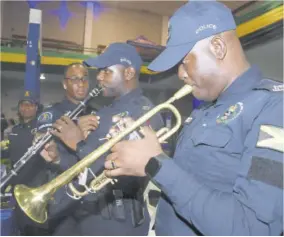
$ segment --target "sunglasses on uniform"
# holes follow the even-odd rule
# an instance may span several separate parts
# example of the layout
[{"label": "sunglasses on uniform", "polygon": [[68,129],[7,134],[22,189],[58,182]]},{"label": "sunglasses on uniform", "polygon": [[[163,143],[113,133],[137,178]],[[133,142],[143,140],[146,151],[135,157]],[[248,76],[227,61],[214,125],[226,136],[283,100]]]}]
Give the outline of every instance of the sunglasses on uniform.
[{"label": "sunglasses on uniform", "polygon": [[65,79],[69,80],[74,84],[79,84],[82,80],[83,84],[84,82],[88,82],[89,81],[89,77],[88,76],[80,77],[76,76],[72,76],[70,77],[66,77]]}]

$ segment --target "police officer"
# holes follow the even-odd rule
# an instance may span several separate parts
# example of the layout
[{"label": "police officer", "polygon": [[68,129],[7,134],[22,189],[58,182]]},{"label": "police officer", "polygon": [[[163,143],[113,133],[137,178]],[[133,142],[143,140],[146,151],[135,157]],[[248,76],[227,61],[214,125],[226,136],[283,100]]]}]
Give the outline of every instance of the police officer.
[{"label": "police officer", "polygon": [[[173,159],[169,159],[163,152],[153,132],[149,129],[144,129],[144,139],[135,141],[123,141],[114,147],[105,164],[109,176],[127,175],[148,176],[160,187],[163,193],[158,205],[156,220],[156,235],[280,235],[283,225],[283,153],[275,145],[283,146],[282,139],[275,130],[283,131],[283,85],[264,78],[258,68],[249,64],[236,33],[236,25],[230,9],[218,2],[190,1],[175,12],[169,23],[169,38],[166,49],[155,61],[150,64],[149,68],[156,71],[163,71],[179,65],[178,77],[193,86],[193,94],[196,98],[207,102],[198,109],[194,110],[190,117],[186,120],[178,141]],[[117,168],[113,169],[111,162],[115,162]]]},{"label": "police officer", "polygon": [[[30,91],[26,91],[18,103],[19,124],[13,127],[11,132],[9,135],[9,156],[13,166],[19,160],[32,144],[34,136],[36,132],[36,119],[38,107],[38,103],[36,98],[35,98]],[[34,185],[34,178],[35,174],[41,171],[44,166],[45,162],[40,159],[33,159],[29,162],[28,162],[17,176],[15,176],[13,183],[19,183],[29,185]]]},{"label": "police officer", "polygon": [[[69,119],[65,117],[59,120],[53,125],[56,130],[52,133],[60,138],[64,143],[77,153],[81,159],[104,143],[112,134],[107,135],[110,129],[119,119],[125,115],[131,116],[136,119],[153,107],[153,105],[148,98],[144,97],[140,88],[138,79],[142,61],[136,50],[133,46],[123,43],[113,43],[108,47],[104,53],[97,57],[87,60],[86,65],[96,67],[99,69],[97,80],[104,89],[102,95],[115,98],[112,104],[99,110],[96,115],[100,117],[100,122],[98,128],[92,128],[92,116],[81,117],[78,122],[79,128]],[[143,192],[146,182],[145,178],[130,177],[120,178],[115,185],[106,187],[105,190],[96,195],[89,195],[81,200],[81,208],[78,208],[74,216],[76,224],[73,228],[77,235],[147,235],[149,226],[149,216],[143,200]],[[91,166],[92,173],[96,174],[100,174],[104,168],[104,155]],[[147,123],[155,129],[163,127],[162,118],[158,115],[152,119]],[[56,196],[57,202],[66,205],[68,196],[63,192],[61,197]],[[88,131],[91,131],[88,136]]]},{"label": "police officer", "polygon": [[[13,127],[11,132],[9,135],[9,157],[13,166],[20,159],[32,144],[36,130],[36,117],[38,109],[38,104],[37,100],[34,96],[30,91],[26,91],[18,103],[19,124]],[[35,158],[27,162],[18,174],[12,179],[11,184],[24,184],[30,186],[36,186],[41,184],[46,181],[46,164],[44,160]],[[24,213],[19,209],[21,208],[16,207],[15,212],[17,224],[19,230],[22,235],[27,235],[42,234],[46,233],[46,225],[36,225],[26,217]]]},{"label": "police officer", "polygon": [[[65,96],[62,102],[54,104],[54,105],[46,109],[38,116],[37,123],[37,132],[42,133],[46,132],[47,128],[50,128],[55,121],[68,112],[72,112],[76,108],[80,102],[84,100],[87,95],[89,88],[89,81],[88,70],[83,64],[79,63],[72,63],[65,68],[64,77],[62,84],[65,91]],[[41,154],[47,162],[58,160],[60,155],[62,156],[66,155],[75,162],[77,161],[77,157],[71,150],[58,140],[57,139],[56,146],[53,141],[47,144]],[[88,106],[86,110],[90,109]],[[66,166],[61,168],[67,168]]]},{"label": "police officer", "polygon": [[[63,100],[59,103],[57,103],[50,107],[45,109],[38,117],[37,122],[38,135],[44,134],[48,128],[50,128],[55,121],[67,112],[71,112],[77,107],[80,102],[84,100],[87,95],[89,88],[89,81],[88,70],[83,64],[79,63],[72,63],[65,68],[64,74],[64,78],[62,82],[63,87],[65,91],[65,96]],[[75,163],[78,161],[78,156],[58,139],[54,138],[51,142],[47,143],[43,149],[40,154],[46,161],[50,163],[48,174],[48,180],[52,179],[64,170],[70,167],[68,165],[71,161]],[[74,210],[71,208],[62,212],[57,215],[53,215],[49,220],[50,231],[52,232],[65,221],[66,217]],[[61,157],[65,157],[69,162],[64,163],[68,166],[66,166],[57,164]],[[90,109],[88,106],[85,111],[81,114],[87,113]],[[54,205],[54,208],[58,208],[58,205]]]}]

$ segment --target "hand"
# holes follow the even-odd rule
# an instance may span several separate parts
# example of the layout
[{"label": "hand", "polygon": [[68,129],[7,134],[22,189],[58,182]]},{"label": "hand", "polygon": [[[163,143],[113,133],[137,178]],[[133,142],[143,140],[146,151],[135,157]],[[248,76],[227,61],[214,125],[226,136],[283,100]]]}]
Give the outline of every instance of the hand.
[{"label": "hand", "polygon": [[[148,127],[143,127],[141,130],[144,136],[144,138],[140,140],[124,141],[118,143],[111,149],[112,153],[106,158],[105,167],[107,169],[105,172],[108,177],[114,177],[123,175],[132,176],[145,176],[145,167],[151,157],[157,156],[163,152],[159,142],[154,131]],[[113,166],[114,163],[115,169]]]},{"label": "hand", "polygon": [[53,125],[54,130],[51,131],[52,134],[57,137],[63,142],[70,148],[75,151],[77,148],[77,143],[85,139],[82,131],[81,130],[70,118],[66,116],[62,116],[61,118],[56,121]]},{"label": "hand", "polygon": [[52,140],[52,141],[46,144],[44,148],[40,153],[41,156],[48,162],[57,163],[59,160],[59,154],[58,152],[56,143]]},{"label": "hand", "polygon": [[85,115],[87,116],[83,116],[78,119],[78,125],[81,130],[83,133],[85,140],[89,134],[90,131],[92,131],[96,130],[99,124],[99,121],[100,117],[95,115]]}]

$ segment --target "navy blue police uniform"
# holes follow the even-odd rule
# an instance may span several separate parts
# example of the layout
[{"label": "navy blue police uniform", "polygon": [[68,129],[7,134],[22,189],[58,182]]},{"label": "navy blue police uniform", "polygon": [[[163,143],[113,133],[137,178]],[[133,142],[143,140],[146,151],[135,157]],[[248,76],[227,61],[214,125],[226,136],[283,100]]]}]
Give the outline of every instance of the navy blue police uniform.
[{"label": "navy blue police uniform", "polygon": [[[66,98],[64,98],[60,103],[56,103],[49,107],[45,108],[43,112],[38,116],[37,121],[37,133],[46,133],[47,129],[51,128],[53,123],[62,116],[72,111],[78,106]],[[59,157],[65,157],[70,161],[65,163],[67,166],[62,165],[60,166],[56,164],[49,163],[47,174],[47,179],[50,180],[54,178],[62,172],[70,167],[71,164],[76,163],[79,159],[75,152],[73,151],[58,139],[55,136],[54,139],[59,153]],[[70,206],[70,208],[63,211],[57,215],[50,216],[49,220],[50,231],[52,232],[61,225],[62,222],[65,221],[66,217],[67,216],[74,211],[75,206]],[[80,116],[91,111],[91,108],[87,106],[87,108],[80,115]],[[58,204],[54,206],[58,209]],[[71,229],[72,224],[68,225]],[[63,234],[69,233],[68,231]],[[51,201],[53,204],[55,203]]]},{"label": "navy blue police uniform", "polygon": [[[184,127],[177,144],[174,160],[167,159],[162,162],[162,167],[153,180],[159,184],[163,192],[163,198],[159,202],[156,221],[156,235],[193,235],[197,234],[210,235],[279,235],[282,229],[283,219],[282,211],[283,207],[283,153],[274,150],[256,147],[261,125],[270,125],[283,128],[283,86],[269,80],[262,80],[258,70],[253,67],[234,82],[221,96],[216,102],[205,105],[192,112],[191,116],[185,121]],[[282,92],[272,90],[282,87]]]},{"label": "navy blue police uniform", "polygon": [[[78,212],[72,216],[75,220],[77,230],[70,231],[74,233],[80,229],[80,234],[87,235],[147,235],[149,227],[149,216],[144,204],[143,197],[143,189],[146,184],[146,180],[141,178],[133,177],[123,177],[118,179],[117,183],[113,185],[109,184],[104,190],[96,195],[89,195],[83,198],[79,201]],[[105,142],[105,138],[111,128],[114,124],[112,118],[118,115],[126,115],[136,119],[140,117],[154,106],[147,98],[143,96],[141,88],[137,88],[116,100],[109,106],[103,108],[96,113],[100,118],[100,124],[98,128],[90,134],[83,144],[79,145],[77,152],[78,157],[82,159]],[[55,194],[56,205],[50,205],[50,215],[56,216],[64,210],[69,208],[75,202],[65,193],[69,191],[63,188]],[[104,170],[104,161],[107,154],[105,154],[92,164],[90,168],[94,174],[98,175]],[[158,115],[151,119],[146,125],[150,125],[153,129],[157,130],[163,126],[163,122],[161,117]],[[115,197],[113,190],[117,191],[118,193],[122,192],[123,197],[120,198],[124,205],[120,208],[116,207]],[[61,157],[60,164],[63,167],[69,167],[74,164],[68,157]],[[139,221],[135,219],[135,214],[133,208],[136,207],[142,209],[143,215]],[[67,227],[61,227],[66,231]],[[117,213],[115,213],[115,208],[117,208]],[[73,223],[70,219],[68,223]],[[87,178],[93,178],[91,175]],[[60,229],[57,234],[60,234]]]},{"label": "navy blue police uniform", "polygon": [[[15,125],[9,135],[9,157],[13,166],[14,166],[27,151],[31,147],[33,143],[34,136],[37,130],[36,125],[37,125],[36,118],[26,123],[20,118],[19,124]],[[17,175],[11,181],[11,185],[22,184],[29,186],[36,187],[42,184],[47,181],[47,172],[48,166],[44,160],[36,156],[29,160],[23,167]],[[39,225],[35,223],[25,216],[21,209],[17,206],[15,210],[17,225],[22,233],[23,234],[43,234],[48,225]],[[28,101],[32,103],[38,105],[37,101],[29,91],[27,91],[24,96],[20,99],[19,103],[23,101]]]},{"label": "navy blue police uniform", "polygon": [[[272,146],[261,146],[257,145],[264,140],[270,140],[283,146],[283,138],[273,131],[277,128],[283,129],[283,85],[271,80],[264,79],[258,67],[252,66],[237,78],[233,82],[215,101],[203,105],[198,109],[194,110],[186,120],[178,141],[173,159],[162,155],[156,159],[160,161],[160,169],[152,175],[152,180],[162,189],[162,197],[158,204],[156,220],[156,235],[280,235],[283,227],[283,151]],[[226,31],[235,29],[235,22],[230,10],[222,4],[214,1],[207,2],[191,1],[178,10],[170,20],[171,34],[166,50],[148,67],[156,71],[165,70],[178,63],[182,56],[187,54],[196,43],[202,39]],[[263,125],[270,126],[270,130],[264,131],[260,130]],[[183,28],[188,29],[189,35],[184,34]],[[205,22],[210,22],[210,24],[201,25]],[[171,57],[167,57],[171,51]]]},{"label": "navy blue police uniform", "polygon": [[[65,115],[69,112],[72,112],[77,106],[78,105],[71,102],[71,101],[66,98],[62,101],[63,102],[57,103],[47,108],[38,116],[37,123],[37,132],[42,133],[46,133],[47,129],[52,127],[52,124],[56,122],[56,120],[60,119],[61,116]],[[58,139],[54,137],[53,139],[55,140],[58,147],[59,155],[62,156],[67,156],[69,160],[73,160],[72,161],[77,163],[78,159],[75,153],[65,145]],[[91,111],[91,107],[87,107],[79,116],[81,116]],[[66,169],[70,167],[69,166],[65,167],[66,166],[62,166],[61,171]]]},{"label": "navy blue police uniform", "polygon": [[[110,184],[96,194],[90,194],[84,197],[77,202],[80,206],[74,216],[69,218],[69,223],[74,223],[73,233],[80,235],[147,235],[149,228],[149,215],[143,199],[143,193],[147,180],[143,178],[131,177],[120,177],[115,185]],[[106,136],[109,132],[110,128],[115,125],[113,118],[117,116],[128,116],[137,119],[151,109],[153,105],[149,99],[143,96],[141,88],[137,88],[114,100],[112,104],[101,109],[96,113],[100,118],[100,122],[99,126],[95,131],[90,133],[86,140],[78,143],[76,154],[82,159],[101,145],[106,142]],[[124,44],[116,43],[107,47],[107,51],[102,56],[111,52],[112,56],[106,58],[118,61],[109,62],[112,64],[96,67],[103,68],[116,64],[131,63],[135,67],[135,57],[140,60],[137,70],[139,70],[142,62],[139,56],[132,56],[137,53],[134,47]],[[50,205],[50,214],[55,215],[63,209],[68,209],[69,205],[75,202],[65,193],[69,190],[60,189],[55,195],[56,204],[59,208],[54,205]],[[106,153],[92,164],[90,168],[93,174],[98,175],[104,170],[104,162],[107,154]],[[163,121],[160,115],[157,114],[145,124],[156,130],[163,127]],[[61,156],[60,165],[65,167],[70,165],[70,160]],[[60,235],[61,230],[58,230],[57,235]],[[63,232],[68,228],[62,227]],[[113,55],[113,48],[116,55]],[[102,60],[99,56],[97,60]],[[69,165],[64,163],[69,161]],[[94,177],[88,176],[88,179]],[[72,222],[71,218],[76,221]],[[132,66],[128,64],[125,66]]]}]

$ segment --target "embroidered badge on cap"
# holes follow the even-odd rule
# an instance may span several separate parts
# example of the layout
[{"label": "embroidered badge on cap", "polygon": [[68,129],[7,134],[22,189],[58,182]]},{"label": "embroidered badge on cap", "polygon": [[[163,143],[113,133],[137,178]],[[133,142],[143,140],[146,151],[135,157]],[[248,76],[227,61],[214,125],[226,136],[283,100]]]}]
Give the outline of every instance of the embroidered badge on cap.
[{"label": "embroidered badge on cap", "polygon": [[235,119],[240,115],[243,110],[243,104],[242,102],[238,102],[238,103],[229,107],[229,108],[222,116],[218,115],[216,122],[219,124],[221,123],[225,124]]},{"label": "embroidered badge on cap", "polygon": [[52,121],[52,113],[50,112],[45,112],[43,113],[38,117],[38,121],[41,122],[47,122]]},{"label": "embroidered badge on cap", "polygon": [[28,91],[26,91],[24,96],[27,97],[31,96],[30,95],[30,92]]}]

